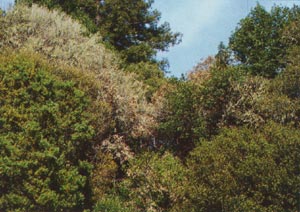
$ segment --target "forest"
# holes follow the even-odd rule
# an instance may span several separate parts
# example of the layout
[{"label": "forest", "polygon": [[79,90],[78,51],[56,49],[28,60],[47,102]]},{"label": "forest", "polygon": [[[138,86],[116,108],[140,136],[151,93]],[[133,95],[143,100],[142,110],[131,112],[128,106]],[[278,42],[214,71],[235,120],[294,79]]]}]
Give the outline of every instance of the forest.
[{"label": "forest", "polygon": [[152,8],[153,0],[64,0],[20,0],[8,11],[0,10],[0,211],[7,212],[251,212],[300,212],[300,7],[275,6],[269,11],[258,4],[239,22],[228,40],[228,44],[220,43],[218,53],[200,61],[187,75],[180,78],[167,76],[168,61],[157,59],[157,53],[180,43],[183,34],[172,31],[168,23],[160,23],[161,13]]}]

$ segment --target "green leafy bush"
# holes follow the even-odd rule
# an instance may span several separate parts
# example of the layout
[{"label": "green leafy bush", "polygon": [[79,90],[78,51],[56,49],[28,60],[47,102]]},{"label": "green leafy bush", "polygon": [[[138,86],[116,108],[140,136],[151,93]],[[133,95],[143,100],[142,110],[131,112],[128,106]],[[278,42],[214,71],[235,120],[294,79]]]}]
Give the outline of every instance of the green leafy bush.
[{"label": "green leafy bush", "polygon": [[124,166],[126,175],[121,181],[117,182],[110,192],[97,201],[94,211],[120,211],[124,212],[135,211],[177,211],[181,209],[181,204],[184,200],[184,186],[186,185],[188,178],[187,171],[179,159],[167,152],[163,154],[160,154],[152,152],[144,152],[129,160],[128,164]]},{"label": "green leafy bush", "polygon": [[133,208],[129,208],[124,202],[122,202],[118,196],[107,196],[97,203],[93,211],[96,212],[131,212],[135,210]]},{"label": "green leafy bush", "polygon": [[172,208],[174,204],[183,201],[182,196],[183,187],[187,179],[186,171],[180,160],[169,153],[159,154],[148,152],[146,152],[130,160],[126,173],[127,177],[119,186],[119,194],[123,199],[126,204],[138,211],[166,211]]},{"label": "green leafy bush", "polygon": [[6,56],[0,56],[0,111],[1,115],[0,122],[0,171],[0,211],[68,211],[81,210],[88,207],[90,191],[88,187],[92,166],[88,159],[95,131],[92,125],[92,115],[88,110],[90,100],[83,91],[79,90],[74,81],[63,81],[50,73],[49,67],[41,61],[33,59],[26,55]]},{"label": "green leafy bush", "polygon": [[210,136],[218,132],[219,124],[226,109],[226,108],[230,103],[231,97],[238,94],[233,89],[236,84],[240,84],[244,82],[245,76],[242,70],[237,68],[228,68],[224,70],[212,69],[210,72],[210,77],[206,81],[201,84],[202,89],[201,90],[199,98],[200,105],[199,105],[207,123],[207,131]]},{"label": "green leafy bush", "polygon": [[188,208],[192,211],[296,211],[297,196],[300,186],[299,170],[300,150],[300,139],[299,129],[287,127],[273,123],[269,123],[260,130],[251,130],[246,128],[228,129],[224,129],[221,134],[210,141],[203,142],[192,152],[188,162],[188,170],[190,171],[189,186],[186,186],[188,200],[185,204],[184,208]]},{"label": "green leafy bush", "polygon": [[[122,135],[125,141],[129,143],[133,140],[139,141],[148,139],[153,133],[156,123],[156,113],[153,105],[147,102],[145,93],[147,92],[143,83],[135,80],[135,74],[126,74],[117,68],[118,60],[116,55],[109,51],[100,43],[101,37],[97,34],[87,36],[85,28],[65,14],[56,10],[50,11],[47,9],[33,4],[32,7],[27,7],[18,3],[13,10],[8,12],[6,16],[0,18],[1,37],[0,48],[4,52],[7,48],[12,48],[16,51],[31,51],[39,53],[49,60],[57,67],[55,74],[67,79],[75,73],[77,80],[79,80],[93,97],[93,99],[98,101],[99,105],[93,104],[94,113],[104,117],[100,123],[104,120],[108,127],[107,129],[100,128],[99,144],[103,139],[114,139],[113,134]],[[104,115],[102,107],[106,107],[109,110]]]},{"label": "green leafy bush", "polygon": [[158,130],[159,132],[159,139],[164,141],[164,145],[169,147],[174,150],[178,154],[182,156],[186,155],[188,151],[189,151],[193,148],[196,141],[205,136],[205,121],[201,112],[199,109],[200,108],[199,87],[189,82],[182,81],[178,81],[172,84],[164,96],[162,108],[161,109],[160,122]]}]

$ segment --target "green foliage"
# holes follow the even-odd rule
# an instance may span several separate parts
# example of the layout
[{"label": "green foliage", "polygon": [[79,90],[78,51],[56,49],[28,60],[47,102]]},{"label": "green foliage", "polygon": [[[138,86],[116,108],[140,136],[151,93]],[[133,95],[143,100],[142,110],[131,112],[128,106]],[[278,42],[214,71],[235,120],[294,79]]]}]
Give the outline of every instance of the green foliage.
[{"label": "green foliage", "polygon": [[[243,69],[229,68],[222,70],[217,68],[210,71],[208,76],[204,76],[206,80],[202,82],[198,79],[192,81],[202,87],[198,95],[199,101],[197,107],[203,116],[206,126],[206,136],[217,134],[219,129],[225,126],[245,126],[258,128],[265,123],[271,120],[284,125],[291,124],[295,126],[299,126],[299,103],[297,99],[295,100],[288,95],[297,91],[297,78],[297,74],[290,74],[289,67],[285,70],[276,78],[272,80],[268,80],[262,77],[256,77],[245,75]],[[285,90],[291,85],[289,93]],[[283,77],[288,75],[288,81]]]},{"label": "green foliage", "polygon": [[218,125],[222,119],[227,107],[231,104],[230,99],[234,96],[238,94],[233,89],[236,84],[241,84],[245,81],[245,76],[242,70],[237,68],[228,68],[224,70],[215,69],[211,70],[210,76],[206,81],[202,83],[202,88],[199,97],[199,103],[200,101],[199,107],[201,108],[201,112],[205,118],[206,123],[206,127],[208,135],[212,135],[218,132]]},{"label": "green foliage", "polygon": [[229,46],[233,51],[236,58],[247,70],[249,72],[254,75],[258,75],[270,78],[275,77],[286,65],[282,59],[286,57],[286,52],[290,45],[284,41],[282,33],[284,29],[292,20],[296,18],[299,13],[299,8],[295,7],[291,9],[280,7],[273,7],[271,12],[267,12],[259,3],[254,9],[252,9],[248,16],[240,21],[239,25],[231,37]]},{"label": "green foliage", "polygon": [[21,3],[25,3],[30,5],[34,4],[38,4],[44,6],[45,6],[50,9],[54,9],[61,10],[68,14],[69,15],[75,20],[77,20],[86,27],[89,31],[93,33],[97,32],[97,27],[95,21],[94,23],[96,13],[97,5],[97,1],[90,0],[86,1],[78,0],[66,0],[62,1],[54,0],[18,0],[15,2]]},{"label": "green foliage", "polygon": [[132,63],[125,67],[125,71],[128,72],[137,74],[136,79],[145,83],[148,87],[147,88],[146,97],[150,102],[152,95],[167,81],[165,80],[163,71],[159,68],[157,64],[153,63],[145,62],[142,62],[134,64]]},{"label": "green foliage", "polygon": [[104,198],[101,201],[97,202],[97,203],[93,211],[96,212],[131,212],[135,210],[132,208],[130,208],[123,203],[118,196],[109,196]]},{"label": "green foliage", "polygon": [[165,23],[159,26],[160,14],[157,10],[151,10],[153,0],[126,0],[122,1],[114,0],[106,0],[101,3],[99,10],[100,21],[99,21],[100,31],[106,41],[112,44],[116,49],[120,50],[123,56],[129,62],[137,62],[153,60],[158,50],[164,51],[167,50],[170,45],[175,45],[178,41],[180,34],[178,33],[172,33],[168,23]]},{"label": "green foliage", "polygon": [[267,80],[261,77],[257,77],[245,76],[244,82],[233,82],[231,85],[231,94],[227,96],[228,99],[223,108],[222,117],[218,122],[218,127],[231,126],[245,126],[259,128],[265,123],[271,120],[284,125],[289,124],[296,124],[297,120],[297,116],[295,113],[297,109],[296,103],[281,92],[274,91],[273,87],[276,86],[273,80]]},{"label": "green foliage", "polygon": [[56,8],[60,8],[65,12],[85,25],[90,31],[94,32],[99,31],[103,37],[104,41],[119,51],[127,63],[133,63],[154,61],[157,51],[166,51],[169,47],[178,43],[180,39],[180,33],[172,33],[168,23],[159,24],[161,14],[156,10],[152,10],[151,7],[153,3],[153,0],[125,0],[121,1],[115,0],[96,1],[88,0],[90,1],[70,0],[65,1],[49,0],[23,0],[23,2],[31,3],[35,3],[46,6],[51,9]]},{"label": "green foliage", "polygon": [[290,98],[295,99],[299,99],[300,95],[300,73],[299,69],[300,63],[299,64],[300,50],[300,35],[299,37],[300,29],[300,22],[299,20],[295,20],[287,27],[286,28],[284,32],[284,36],[287,43],[288,43],[292,46],[287,50],[287,66],[285,70],[280,74],[276,80],[277,84],[275,87],[280,88],[282,92],[288,96]]},{"label": "green foliage", "polygon": [[3,11],[0,7],[0,16],[1,16],[5,15],[5,11]]},{"label": "green foliage", "polygon": [[224,69],[232,62],[230,56],[231,58],[231,53],[228,47],[226,48],[223,42],[221,42],[218,47],[218,52],[215,57],[215,66],[220,69]]},{"label": "green foliage", "polygon": [[[287,64],[285,69],[280,73],[273,80],[261,81],[262,82],[260,86],[257,86],[258,90],[255,94],[252,103],[251,102],[252,111],[258,115],[263,122],[267,122],[268,120],[272,120],[278,123],[285,125],[292,125],[298,128],[300,123],[299,117],[300,113],[299,94],[300,77],[299,76],[299,65],[297,60],[298,54],[295,46],[293,51],[289,50],[290,52],[287,58],[290,62]],[[249,106],[246,108],[250,108]]]},{"label": "green foliage", "polygon": [[[107,198],[104,196],[111,191],[110,190],[113,186],[113,184],[115,181],[118,169],[117,165],[113,159],[112,155],[108,153],[104,153],[103,151],[98,151],[95,156],[96,160],[95,162],[94,160],[94,167],[92,175],[91,184],[93,192],[93,198],[94,202]],[[106,205],[106,201],[104,199],[105,203]],[[109,201],[108,199],[109,203],[110,205],[110,199]]]},{"label": "green foliage", "polygon": [[[288,68],[273,80],[269,80],[262,77],[255,77],[248,75],[240,68],[232,68],[228,67],[222,70],[217,67],[212,67],[209,72],[195,71],[191,77],[191,82],[201,87],[196,97],[199,99],[198,104],[193,108],[197,108],[203,118],[205,124],[205,136],[208,137],[218,133],[219,129],[225,126],[229,127],[236,126],[245,126],[257,128],[271,120],[284,125],[291,124],[295,126],[299,126],[299,101],[288,96],[297,92],[297,67],[293,68],[293,75]],[[288,87],[289,91],[287,92]]]},{"label": "green foliage", "polygon": [[14,6],[14,10],[8,12],[6,16],[1,17],[1,23],[0,28],[4,35],[1,44],[2,49],[9,48],[16,50],[22,49],[31,50],[44,55],[55,64],[61,64],[73,66],[87,70],[97,70],[98,72],[106,68],[112,68],[116,62],[116,59],[113,54],[109,51],[99,42],[101,38],[99,35],[95,35],[85,36],[87,29],[75,21],[65,14],[56,10],[51,11],[33,4],[30,8],[20,4]]},{"label": "green foliage", "polygon": [[231,95],[228,96],[227,104],[224,107],[222,117],[218,124],[219,127],[230,126],[246,126],[254,128],[258,128],[267,121],[262,117],[263,113],[259,113],[262,101],[268,99],[267,88],[268,81],[262,77],[258,77],[244,76],[243,82],[231,82]]},{"label": "green foliage", "polygon": [[274,92],[272,87],[278,85],[277,83],[273,84],[273,82],[271,82],[268,87],[267,91],[264,95],[260,97],[256,103],[257,112],[261,116],[265,123],[268,120],[272,120],[278,123],[280,123],[284,125],[288,125],[290,124],[295,126],[299,126],[299,114],[300,110],[299,106],[299,101],[291,99],[288,96],[281,92],[275,91],[279,88],[275,88]]},{"label": "green foliage", "polygon": [[262,96],[260,84],[264,82],[249,77],[239,68],[229,68],[222,69],[211,67],[211,70],[207,71],[198,70],[193,73],[190,81],[178,81],[166,92],[161,110],[159,130],[159,138],[175,149],[177,153],[183,153],[183,155],[193,148],[195,143],[200,139],[209,137],[218,133],[219,128],[223,126],[237,126],[246,124],[250,126],[254,126],[260,123],[260,116],[253,111],[254,105],[253,101]]},{"label": "green foliage", "polygon": [[294,61],[293,64],[289,65],[278,77],[274,82],[276,89],[280,89],[281,92],[286,95],[291,99],[298,100],[300,99],[300,68],[299,70],[300,64],[298,64],[298,59],[300,55],[300,52],[295,52],[296,56],[293,56]]},{"label": "green foliage", "polygon": [[186,181],[186,171],[179,160],[168,152],[163,155],[147,152],[138,156],[129,162],[129,166],[127,169],[127,178],[121,184],[119,190],[120,190],[120,194],[131,207],[138,211],[165,211],[171,209],[175,203],[178,203],[182,201],[182,195],[179,191],[183,191],[183,186]]},{"label": "green foliage", "polygon": [[0,170],[0,210],[7,211],[67,211],[78,210],[88,207],[90,191],[87,187],[92,166],[87,160],[95,133],[91,124],[92,114],[88,112],[89,101],[84,92],[76,88],[76,84],[71,81],[63,81],[48,73],[49,67],[38,60],[32,59],[25,55],[9,56],[0,56],[0,143],[1,147]]},{"label": "green foliage", "polygon": [[200,101],[199,96],[199,87],[191,83],[183,81],[177,81],[165,95],[165,99],[161,111],[159,130],[159,139],[161,139],[166,143],[179,154],[184,155],[190,150],[194,147],[194,143],[204,136],[205,130],[205,124],[204,119],[199,108]]},{"label": "green foliage", "polygon": [[226,129],[219,135],[210,141],[204,141],[192,152],[188,162],[188,169],[191,173],[186,195],[189,199],[185,204],[185,208],[191,211],[296,211],[296,197],[300,186],[299,169],[300,137],[299,130],[294,128],[285,127],[273,123],[269,123],[259,131],[255,131],[244,128],[236,129]]},{"label": "green foliage", "polygon": [[[96,211],[188,211],[295,211],[300,184],[299,171],[300,152],[299,47],[299,7],[289,8],[274,7],[269,14],[259,5],[242,21],[232,37],[228,49],[221,42],[218,54],[198,64],[187,79],[165,79],[159,63],[153,58],[158,50],[164,50],[177,43],[179,34],[172,34],[167,24],[157,25],[161,14],[150,9],[153,1],[131,0],[82,1],[28,0],[65,11],[86,25],[87,29],[63,13],[56,10],[50,11],[32,4],[30,8],[20,4],[0,18],[0,143],[0,211],[80,211],[92,209]],[[123,63],[100,43],[102,38],[97,34],[89,34],[98,30],[103,33],[103,39],[120,51],[127,62]],[[231,51],[236,55],[237,63],[233,62]],[[152,152],[145,152],[145,148],[151,148]],[[164,150],[171,150],[172,154]]]},{"label": "green foliage", "polygon": [[[89,94],[91,94],[96,103],[93,105],[94,113],[100,116],[105,116],[100,123],[105,122],[108,127],[105,131],[106,135],[102,134],[98,141],[108,138],[112,133],[126,135],[126,140],[132,139],[147,138],[152,132],[156,124],[154,118],[156,114],[151,104],[147,102],[145,97],[146,89],[143,83],[135,80],[135,76],[123,72],[117,68],[118,61],[115,56],[100,43],[101,37],[97,34],[85,36],[86,29],[65,14],[57,11],[53,11],[33,5],[30,8],[22,5],[17,5],[14,10],[9,12],[5,17],[0,18],[1,23],[0,27],[4,34],[3,40],[0,41],[0,49],[4,50],[8,48],[12,48],[16,50],[26,50],[40,53],[57,66],[57,70],[55,74],[62,75],[64,79],[68,79],[68,76],[73,75],[68,71],[76,72],[76,79],[88,89]],[[103,107],[108,109],[103,115]],[[66,66],[70,66],[67,70],[63,70]]]}]

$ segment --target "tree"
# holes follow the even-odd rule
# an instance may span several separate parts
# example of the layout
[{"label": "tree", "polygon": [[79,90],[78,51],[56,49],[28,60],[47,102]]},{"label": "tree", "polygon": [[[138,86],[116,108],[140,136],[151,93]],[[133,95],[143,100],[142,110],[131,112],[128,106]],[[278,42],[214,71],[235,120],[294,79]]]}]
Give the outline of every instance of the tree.
[{"label": "tree", "polygon": [[[98,125],[97,129],[102,129],[105,131],[99,133],[99,142],[112,137],[112,133],[121,135],[124,139],[133,143],[131,139],[145,138],[151,135],[152,131],[156,124],[154,119],[155,113],[151,103],[146,102],[145,95],[146,90],[143,82],[135,80],[133,74],[126,74],[122,70],[115,68],[118,60],[113,53],[106,48],[98,41],[102,38],[97,34],[88,36],[84,36],[86,29],[76,21],[72,19],[64,13],[56,10],[50,11],[46,8],[35,5],[29,7],[22,5],[16,5],[13,11],[8,12],[6,16],[0,18],[0,39],[0,46],[1,50],[12,48],[15,50],[25,49],[40,54],[59,67],[63,67],[67,70],[56,70],[54,74],[62,76],[65,80],[69,80],[73,72],[75,76],[74,79],[79,81],[80,83],[93,98],[93,107],[95,117],[99,115]],[[17,27],[18,33],[13,32]]]},{"label": "tree", "polygon": [[154,0],[125,0],[121,1],[117,0],[104,0],[100,1],[92,0],[87,1],[77,0],[76,1],[70,0],[65,1],[53,0],[22,0],[26,2],[42,4],[50,8],[55,8],[59,7],[64,11],[83,23],[91,30],[95,29],[101,33],[105,42],[111,45],[120,52],[125,61],[129,63],[134,63],[151,61],[157,62],[155,58],[157,51],[166,51],[170,46],[180,43],[180,33],[172,33],[168,23],[159,24],[161,14],[156,10],[151,9]]},{"label": "tree", "polygon": [[158,64],[156,64],[149,62],[142,62],[138,63],[133,63],[126,66],[125,71],[131,73],[135,73],[135,78],[140,81],[141,81],[147,85],[147,90],[146,97],[148,101],[151,101],[151,99],[153,95],[166,81],[164,74],[160,68]]},{"label": "tree", "polygon": [[224,44],[225,43],[221,42],[218,47],[218,52],[215,57],[215,63],[217,64],[215,64],[217,68],[221,69],[225,69],[230,64],[231,60],[231,54],[229,50]]},{"label": "tree", "polygon": [[180,34],[178,33],[173,34],[168,23],[165,23],[159,26],[160,14],[157,10],[150,10],[154,0],[126,0],[122,1],[116,0],[104,0],[99,8],[99,14],[100,18],[99,23],[100,31],[104,37],[104,40],[110,43],[118,50],[122,52],[122,54],[128,62],[136,62],[153,60],[158,50],[163,51],[167,50],[170,45],[174,45],[179,42]]},{"label": "tree", "polygon": [[224,129],[220,134],[210,141],[201,142],[192,152],[190,157],[187,162],[190,173],[189,178],[189,184],[185,188],[187,189],[186,194],[188,201],[182,206],[188,211],[296,211],[297,205],[297,197],[300,186],[299,176],[300,136],[298,128],[284,127],[284,126],[272,123],[269,123],[259,130],[252,130],[244,128],[236,128]]},{"label": "tree", "polygon": [[[200,92],[198,96],[199,100],[198,99],[199,103],[198,107],[203,115],[205,121],[206,127],[207,137],[218,133],[219,125],[225,114],[227,109],[232,102],[231,101],[234,96],[238,95],[238,92],[234,90],[235,84],[243,84],[246,77],[245,73],[241,69],[233,67],[228,68],[223,70],[216,68],[210,70],[210,75],[202,84]],[[233,124],[236,120],[228,120],[229,123]]]},{"label": "tree", "polygon": [[185,81],[175,81],[169,92],[165,93],[165,98],[161,116],[160,117],[160,123],[158,131],[159,131],[159,140],[163,140],[165,146],[171,147],[177,155],[186,156],[189,151],[194,148],[195,142],[204,137],[205,131],[205,123],[204,118],[200,110],[199,86],[198,87],[192,83]]},{"label": "tree", "polygon": [[90,100],[83,91],[79,90],[74,82],[61,80],[49,73],[48,66],[31,55],[9,55],[0,57],[0,111],[1,115],[0,122],[0,207],[0,211],[75,211],[90,207],[90,198],[89,177],[93,166],[88,159],[95,133],[92,123],[92,114],[88,112]]},{"label": "tree", "polygon": [[[124,181],[120,183],[118,190],[119,190],[119,196],[129,205],[135,209],[130,211],[168,211],[173,207],[180,204],[183,200],[181,191],[185,189],[183,187],[187,180],[186,169],[178,158],[167,152],[163,154],[147,152],[135,156],[135,158],[129,161],[128,168],[126,171],[127,177]],[[181,210],[173,210],[177,212]]]},{"label": "tree", "polygon": [[240,21],[239,25],[230,38],[229,48],[233,50],[233,52],[236,58],[247,70],[249,72],[254,75],[258,75],[270,78],[274,77],[286,66],[281,58],[285,58],[287,48],[290,47],[284,41],[282,34],[283,30],[299,13],[299,8],[295,7],[291,9],[279,7],[273,7],[271,12],[267,12],[261,5],[257,4],[255,8],[251,10],[248,16]]},{"label": "tree", "polygon": [[60,9],[72,17],[72,18],[77,20],[86,27],[89,31],[89,32],[93,33],[97,32],[97,26],[95,22],[98,5],[98,1],[92,0],[15,0],[16,3],[25,3],[30,5],[35,4],[37,4],[48,7],[50,9],[55,9],[59,10]]},{"label": "tree", "polygon": [[289,24],[285,29],[283,34],[286,42],[289,43],[290,47],[287,52],[287,56],[286,60],[287,66],[285,70],[279,75],[277,81],[281,83],[276,87],[281,88],[281,90],[292,99],[299,99],[300,97],[300,65],[299,61],[300,53],[300,23],[299,19],[297,19]]},{"label": "tree", "polygon": [[5,14],[5,10],[4,12],[0,7],[0,16],[3,16]]}]

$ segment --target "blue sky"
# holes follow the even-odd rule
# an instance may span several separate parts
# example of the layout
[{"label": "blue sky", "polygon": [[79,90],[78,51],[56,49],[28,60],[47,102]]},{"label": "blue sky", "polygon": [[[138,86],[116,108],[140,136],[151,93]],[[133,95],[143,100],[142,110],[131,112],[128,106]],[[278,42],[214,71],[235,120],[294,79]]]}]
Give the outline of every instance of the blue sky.
[{"label": "blue sky", "polygon": [[249,12],[256,4],[258,2],[269,10],[274,4],[281,5],[291,6],[295,3],[300,3],[300,1],[284,0],[285,1],[275,0],[263,0],[259,1],[253,0],[156,0],[153,7],[159,10],[162,14],[162,21],[166,21],[169,22],[173,31],[178,31],[183,33],[183,39],[181,44],[172,48],[167,52],[158,54],[161,57],[169,58],[171,75],[179,76],[191,70],[200,60],[205,58],[210,55],[214,55],[217,51],[217,47],[222,40],[227,45],[229,37],[236,27],[240,19],[246,16]]},{"label": "blue sky", "polygon": [[13,4],[14,2],[14,0],[0,0],[0,8],[5,9],[7,9],[8,6]]},{"label": "blue sky", "polygon": [[[182,43],[172,48],[167,52],[159,53],[158,57],[165,57],[169,60],[171,75],[179,76],[191,70],[200,60],[216,53],[217,47],[222,40],[226,45],[229,37],[231,35],[240,19],[246,16],[252,7],[258,2],[268,9],[275,4],[291,6],[295,3],[300,4],[300,0],[232,0],[155,0],[153,8],[158,9],[162,14],[162,21],[165,21],[169,22],[173,31],[183,33],[183,38]],[[0,7],[6,7],[9,3],[13,3],[15,0],[0,0]]]}]

